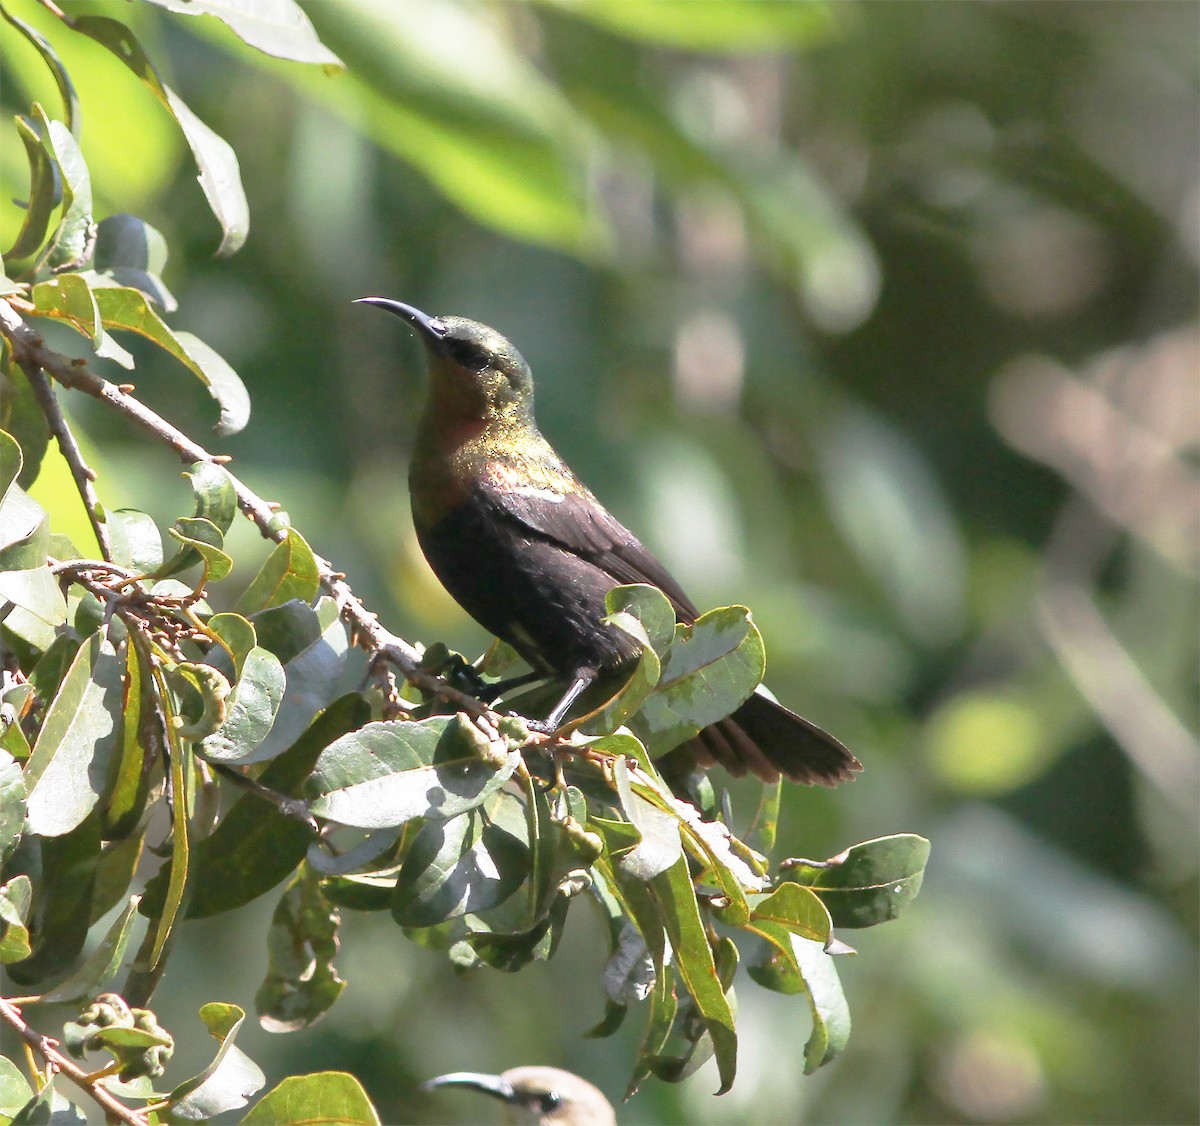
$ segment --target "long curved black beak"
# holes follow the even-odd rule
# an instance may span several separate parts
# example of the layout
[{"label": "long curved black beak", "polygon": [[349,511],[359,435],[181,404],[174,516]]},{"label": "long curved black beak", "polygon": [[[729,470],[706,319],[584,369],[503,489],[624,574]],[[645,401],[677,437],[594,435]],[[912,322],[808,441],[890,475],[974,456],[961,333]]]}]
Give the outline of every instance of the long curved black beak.
[{"label": "long curved black beak", "polygon": [[518,1096],[512,1085],[501,1076],[482,1073],[464,1072],[455,1072],[433,1078],[422,1083],[419,1088],[425,1092],[441,1086],[461,1086],[484,1092],[509,1103],[516,1103]]},{"label": "long curved black beak", "polygon": [[379,297],[363,297],[353,303],[364,303],[379,307],[401,318],[414,327],[423,341],[430,345],[435,346],[444,338],[448,330],[444,322],[400,301]]}]

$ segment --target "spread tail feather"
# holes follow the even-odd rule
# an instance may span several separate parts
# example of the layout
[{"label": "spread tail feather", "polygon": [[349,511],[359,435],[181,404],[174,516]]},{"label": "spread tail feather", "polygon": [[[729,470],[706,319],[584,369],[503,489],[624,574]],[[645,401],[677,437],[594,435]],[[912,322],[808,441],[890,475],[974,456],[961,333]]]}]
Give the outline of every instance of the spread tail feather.
[{"label": "spread tail feather", "polygon": [[718,763],[733,776],[742,777],[748,772],[767,782],[777,781],[781,775],[794,782],[832,786],[849,779],[863,768],[855,756],[832,735],[763,694],[756,692],[730,716],[707,728],[665,757],[676,759],[685,758],[704,769]]}]

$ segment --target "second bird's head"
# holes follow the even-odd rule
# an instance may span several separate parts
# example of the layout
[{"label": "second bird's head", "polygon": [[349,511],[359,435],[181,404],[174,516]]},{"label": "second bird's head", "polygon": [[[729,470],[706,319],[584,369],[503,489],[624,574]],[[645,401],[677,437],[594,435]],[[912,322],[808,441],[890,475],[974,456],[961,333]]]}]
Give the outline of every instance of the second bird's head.
[{"label": "second bird's head", "polygon": [[430,405],[442,418],[451,415],[491,421],[530,422],[533,410],[533,384],[529,367],[519,351],[504,337],[493,329],[474,321],[459,317],[434,317],[402,302],[380,297],[364,297],[357,302],[378,306],[408,322],[425,348],[430,375]]}]

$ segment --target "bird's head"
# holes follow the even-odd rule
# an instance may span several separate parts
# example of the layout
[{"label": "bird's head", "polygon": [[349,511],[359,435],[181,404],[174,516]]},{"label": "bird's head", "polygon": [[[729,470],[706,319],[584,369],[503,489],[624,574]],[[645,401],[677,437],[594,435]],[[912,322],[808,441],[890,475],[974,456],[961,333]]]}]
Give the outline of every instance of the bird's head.
[{"label": "bird's head", "polygon": [[533,385],[529,366],[516,348],[496,330],[462,317],[433,317],[399,301],[377,297],[365,297],[358,302],[377,306],[405,320],[412,328],[425,349],[431,380],[431,406],[442,422],[465,421],[530,424],[533,417]]},{"label": "bird's head", "polygon": [[455,1072],[432,1079],[422,1084],[424,1090],[445,1086],[460,1086],[484,1092],[503,1101],[507,1105],[511,1122],[528,1126],[615,1126],[616,1120],[612,1107],[602,1092],[591,1083],[572,1073],[556,1068],[541,1066],[525,1066],[510,1069],[498,1075],[469,1072]]}]

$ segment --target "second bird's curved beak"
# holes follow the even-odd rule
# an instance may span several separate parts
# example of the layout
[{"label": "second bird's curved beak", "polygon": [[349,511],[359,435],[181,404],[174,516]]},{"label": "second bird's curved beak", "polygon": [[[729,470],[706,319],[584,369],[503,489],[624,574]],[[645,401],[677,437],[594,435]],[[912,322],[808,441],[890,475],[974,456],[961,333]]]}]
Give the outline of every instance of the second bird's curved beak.
[{"label": "second bird's curved beak", "polygon": [[425,1091],[444,1086],[459,1086],[481,1091],[499,1098],[511,1104],[517,1100],[517,1093],[511,1084],[499,1075],[469,1072],[453,1072],[423,1082],[420,1086]]},{"label": "second bird's curved beak", "polygon": [[358,299],[353,303],[362,303],[377,306],[403,319],[415,329],[423,342],[434,347],[445,337],[447,330],[445,323],[436,317],[432,317],[410,305],[392,299],[371,296]]}]

